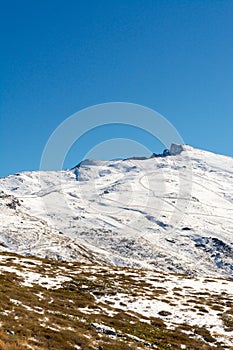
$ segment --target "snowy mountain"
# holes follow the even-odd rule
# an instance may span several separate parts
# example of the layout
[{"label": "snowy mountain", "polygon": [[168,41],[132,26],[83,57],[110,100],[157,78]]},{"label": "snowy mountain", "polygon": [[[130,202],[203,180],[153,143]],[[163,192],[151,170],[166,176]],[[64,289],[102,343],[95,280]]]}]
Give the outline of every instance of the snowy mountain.
[{"label": "snowy mountain", "polygon": [[153,154],[149,159],[136,158],[111,161],[85,160],[71,170],[61,171],[43,171],[19,173],[0,179],[0,250],[16,252],[21,254],[55,258],[59,260],[76,261],[100,264],[104,262],[111,265],[133,267],[139,267],[169,272],[205,275],[216,277],[233,277],[233,158],[215,154],[188,146],[172,145],[170,150],[160,155]]}]

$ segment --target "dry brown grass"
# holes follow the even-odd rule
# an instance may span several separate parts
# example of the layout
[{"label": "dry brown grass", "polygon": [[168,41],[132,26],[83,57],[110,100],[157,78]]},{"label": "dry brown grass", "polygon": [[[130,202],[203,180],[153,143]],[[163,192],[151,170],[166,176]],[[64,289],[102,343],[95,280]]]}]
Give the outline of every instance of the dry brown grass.
[{"label": "dry brown grass", "polygon": [[[184,331],[190,331],[194,328],[187,325],[183,325],[173,330],[168,330],[162,318],[156,317],[145,317],[135,312],[125,311],[113,307],[111,303],[97,302],[95,297],[108,294],[113,297],[118,293],[123,293],[130,296],[134,295],[135,300],[150,291],[148,298],[159,299],[171,304],[173,300],[166,297],[166,288],[152,288],[148,282],[143,280],[143,272],[139,270],[104,267],[96,269],[90,265],[64,263],[40,259],[34,260],[43,262],[41,266],[25,260],[23,266],[16,263],[13,256],[6,261],[6,266],[13,266],[22,271],[33,271],[48,276],[54,277],[62,274],[61,267],[66,269],[66,274],[71,277],[71,281],[63,283],[62,287],[58,289],[47,289],[36,284],[31,287],[21,285],[22,279],[13,273],[2,272],[0,277],[0,321],[2,325],[0,335],[0,350],[19,350],[26,349],[28,344],[36,350],[72,350],[79,347],[84,350],[127,350],[155,348],[161,350],[178,350],[183,343],[188,350],[213,349],[212,343],[216,345],[218,349],[224,349],[215,340],[208,331],[202,328],[195,328],[192,336],[187,336]],[[206,312],[205,305],[212,302],[202,296],[192,295],[190,300],[195,306],[194,310]],[[116,335],[112,337],[100,332],[92,325],[96,322],[115,329]],[[230,328],[232,324],[229,318],[224,318],[226,327]],[[181,293],[181,288],[174,288],[174,292]],[[140,338],[142,342],[134,340],[132,336]],[[218,301],[217,294],[213,301],[216,305]],[[8,334],[6,330],[11,330],[12,334]],[[117,273],[120,269],[125,273]],[[18,303],[12,302],[12,299],[17,300]],[[198,340],[197,335],[203,338]]]},{"label": "dry brown grass", "polygon": [[7,338],[6,334],[4,334],[1,330],[0,333],[0,350],[21,350],[24,348],[20,346],[13,342],[10,342]]}]

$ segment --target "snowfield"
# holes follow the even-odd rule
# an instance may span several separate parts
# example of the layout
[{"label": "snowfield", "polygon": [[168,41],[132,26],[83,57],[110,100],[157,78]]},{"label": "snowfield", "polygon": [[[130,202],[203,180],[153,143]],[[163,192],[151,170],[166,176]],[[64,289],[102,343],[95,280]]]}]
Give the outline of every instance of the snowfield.
[{"label": "snowfield", "polygon": [[233,158],[219,155],[185,146],[179,148],[172,146],[169,156],[156,156],[146,159],[133,159],[109,161],[86,160],[71,170],[63,171],[43,171],[19,173],[0,179],[0,246],[2,251],[10,251],[43,257],[50,257],[60,260],[105,263],[117,266],[137,267],[192,275],[233,278]]}]

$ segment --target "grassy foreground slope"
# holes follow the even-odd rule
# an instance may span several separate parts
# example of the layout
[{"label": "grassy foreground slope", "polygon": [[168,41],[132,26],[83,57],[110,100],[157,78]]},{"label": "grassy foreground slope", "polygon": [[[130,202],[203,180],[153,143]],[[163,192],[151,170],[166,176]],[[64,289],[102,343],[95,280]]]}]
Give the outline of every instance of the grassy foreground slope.
[{"label": "grassy foreground slope", "polygon": [[88,350],[167,349],[233,349],[233,281],[221,279],[212,279],[192,277],[181,275],[124,268],[115,268],[111,266],[101,266],[67,262],[61,262],[0,252],[0,350],[43,349],[65,350],[78,349]]}]

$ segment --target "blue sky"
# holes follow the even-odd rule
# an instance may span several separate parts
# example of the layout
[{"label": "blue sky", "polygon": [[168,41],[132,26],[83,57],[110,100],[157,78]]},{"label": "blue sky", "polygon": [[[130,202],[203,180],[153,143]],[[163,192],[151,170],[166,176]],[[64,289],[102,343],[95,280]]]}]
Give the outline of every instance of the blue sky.
[{"label": "blue sky", "polygon": [[[20,171],[38,170],[42,151],[50,135],[59,124],[73,113],[92,105],[115,101],[129,102],[144,105],[157,111],[167,118],[178,130],[185,142],[199,148],[207,149],[219,153],[233,155],[233,14],[233,2],[224,0],[217,1],[211,0],[159,0],[122,0],[30,1],[16,1],[1,2],[0,20],[1,38],[0,91],[1,139],[1,166],[0,177]],[[71,167],[76,164],[94,141],[101,142],[101,137],[97,129],[97,134],[91,133],[90,139],[73,147],[67,157],[64,166]],[[107,137],[134,137],[133,131],[120,128],[117,130],[109,129]],[[147,136],[143,133],[136,136],[138,142],[146,143]],[[159,143],[154,142],[154,152],[161,152]],[[103,132],[103,141],[107,132]]]}]

